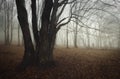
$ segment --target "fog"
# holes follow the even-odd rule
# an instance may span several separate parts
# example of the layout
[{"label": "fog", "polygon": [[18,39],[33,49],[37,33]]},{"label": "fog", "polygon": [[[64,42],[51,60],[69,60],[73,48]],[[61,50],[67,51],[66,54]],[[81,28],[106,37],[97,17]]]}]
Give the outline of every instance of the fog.
[{"label": "fog", "polygon": [[[74,14],[78,15],[80,16],[76,18],[78,19],[73,19],[67,24],[63,26],[62,27],[57,34],[56,42],[55,46],[68,47],[76,47],[95,48],[119,48],[120,46],[120,5],[119,1],[115,0],[77,0],[79,1],[83,4],[79,4],[75,6],[71,12]],[[15,3],[13,3],[13,0],[6,0],[6,2],[3,2],[1,1],[2,4],[0,10],[0,44],[5,44],[6,40],[8,39],[10,43],[10,44],[23,45],[23,39],[22,34],[19,23],[18,24],[16,9]],[[42,11],[42,9],[41,7],[43,6],[39,0],[38,0],[37,4],[38,26],[40,29],[40,19]],[[60,18],[58,19],[60,20],[66,17],[68,17],[71,8],[69,7],[72,5],[68,5],[64,10]],[[26,5],[29,16],[27,17],[29,17],[30,29],[32,33],[31,21],[31,15],[30,4],[31,2],[26,0],[27,5]],[[68,20],[67,18],[64,22]],[[93,6],[95,7],[90,7]],[[33,36],[32,34],[30,35]]]}]

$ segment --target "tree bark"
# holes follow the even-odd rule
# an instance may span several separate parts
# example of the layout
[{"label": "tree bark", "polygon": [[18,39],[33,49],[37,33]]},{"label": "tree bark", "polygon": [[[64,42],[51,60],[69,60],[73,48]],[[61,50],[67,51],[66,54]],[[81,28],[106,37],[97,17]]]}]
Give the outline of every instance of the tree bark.
[{"label": "tree bark", "polygon": [[31,37],[29,28],[28,19],[27,12],[25,6],[25,1],[23,0],[16,0],[16,4],[17,8],[18,18],[21,28],[23,36],[25,49],[24,55],[22,63],[22,66],[25,67],[29,65],[30,63],[31,65],[32,60],[33,62],[34,54],[34,47],[33,46]]},{"label": "tree bark", "polygon": [[35,41],[36,45],[36,47],[39,41],[38,29],[37,25],[37,21],[36,8],[36,0],[31,0],[32,4],[31,3],[32,15],[32,27]]},{"label": "tree bark", "polygon": [[37,22],[36,7],[36,0],[31,0],[32,4],[31,3],[32,15],[32,25],[33,33],[36,45],[34,50],[34,48],[31,37],[29,28],[27,12],[25,6],[25,0],[16,0],[17,10],[18,15],[18,19],[20,24],[23,36],[25,48],[25,51],[23,61],[23,65],[25,65],[25,66],[30,64],[34,62],[40,66],[46,66],[46,65],[48,66],[52,64],[53,64],[53,52],[56,36],[57,31],[54,24],[52,22],[51,24],[50,16],[53,5],[53,1],[51,0],[45,0],[45,4],[42,15],[41,20],[42,26],[41,24],[40,32],[38,32]]},{"label": "tree bark", "polygon": [[42,15],[42,23],[40,31],[40,32],[39,36],[40,35],[39,39],[40,39],[39,54],[38,53],[39,59],[39,63],[40,65],[47,64],[51,64],[49,63],[53,62],[53,54],[52,56],[53,52],[54,45],[55,39],[55,35],[56,35],[54,31],[55,31],[53,27],[52,29],[53,26],[50,25],[50,15],[53,5],[53,4],[52,0],[45,0],[45,5]]},{"label": "tree bark", "polygon": [[18,23],[18,46],[20,46],[20,28]]}]

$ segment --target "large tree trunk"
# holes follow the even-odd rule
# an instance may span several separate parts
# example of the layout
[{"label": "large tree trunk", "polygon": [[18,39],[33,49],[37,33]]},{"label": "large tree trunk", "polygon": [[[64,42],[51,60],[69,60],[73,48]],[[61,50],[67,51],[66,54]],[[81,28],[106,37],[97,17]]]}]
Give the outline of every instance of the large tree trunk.
[{"label": "large tree trunk", "polygon": [[39,65],[44,65],[49,64],[49,65],[53,63],[54,62],[53,55],[53,51],[56,37],[56,33],[55,32],[51,33],[46,32],[45,34],[45,31],[41,31],[40,37],[41,37],[39,49],[39,56],[38,54],[39,58]]},{"label": "large tree trunk", "polygon": [[36,6],[36,0],[31,0],[32,4],[31,6],[32,12],[32,25],[33,33],[35,41],[36,47],[35,45],[35,49],[34,51],[34,47],[32,42],[29,28],[27,12],[25,6],[25,1],[23,0],[16,0],[17,10],[18,14],[18,18],[21,28],[23,35],[24,43],[25,47],[25,51],[23,61],[23,67],[25,64],[25,66],[30,64],[31,63],[35,62],[37,64],[41,66],[45,65],[49,66],[49,65],[53,64],[53,52],[56,36],[57,31],[56,30],[55,26],[50,21],[50,16],[53,5],[53,4],[52,0],[45,0],[45,5],[42,16],[41,21],[42,24],[41,27],[39,34],[38,33],[37,23]]},{"label": "large tree trunk", "polygon": [[25,67],[29,65],[33,60],[34,56],[34,48],[32,42],[29,28],[28,19],[27,12],[25,6],[25,1],[23,0],[16,0],[16,4],[17,8],[18,18],[21,28],[23,36],[25,49],[24,55],[22,63],[22,66]]},{"label": "large tree trunk", "polygon": [[53,6],[53,4],[52,0],[45,0],[45,5],[42,16],[42,25],[40,31],[40,38],[39,36],[40,40],[39,52],[38,57],[39,55],[39,63],[40,65],[44,64],[48,64],[48,63],[53,61],[53,50],[55,39],[55,35],[57,35],[53,32],[56,32],[52,29],[55,29],[51,27],[54,27],[50,25],[50,16],[51,10]]}]

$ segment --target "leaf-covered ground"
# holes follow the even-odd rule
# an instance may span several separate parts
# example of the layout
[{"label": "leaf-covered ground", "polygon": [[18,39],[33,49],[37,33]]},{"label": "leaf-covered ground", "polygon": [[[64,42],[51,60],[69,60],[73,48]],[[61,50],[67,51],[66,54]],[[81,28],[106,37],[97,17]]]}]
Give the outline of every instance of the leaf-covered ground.
[{"label": "leaf-covered ground", "polygon": [[36,66],[29,67],[25,70],[21,72],[16,71],[17,64],[18,66],[20,62],[21,62],[23,54],[23,47],[11,46],[0,46],[0,79],[120,79],[120,52],[116,50],[109,50],[91,49],[84,49],[68,48],[70,49],[62,48],[56,48],[54,51],[54,57],[56,64],[54,67],[50,67],[42,69],[43,68],[35,67]]}]

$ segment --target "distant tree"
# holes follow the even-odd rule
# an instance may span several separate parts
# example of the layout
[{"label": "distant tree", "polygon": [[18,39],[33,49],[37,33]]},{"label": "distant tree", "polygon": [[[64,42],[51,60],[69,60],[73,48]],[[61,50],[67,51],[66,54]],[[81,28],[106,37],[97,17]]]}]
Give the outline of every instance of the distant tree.
[{"label": "distant tree", "polygon": [[69,32],[68,25],[67,26],[66,32],[66,36],[67,40],[66,38],[67,44],[67,48],[69,48],[69,43],[68,36]]},{"label": "distant tree", "polygon": [[5,0],[0,1],[2,2],[0,7],[3,9],[1,9],[2,11],[2,15],[4,15],[3,18],[4,22],[3,20],[4,24],[3,22],[4,26],[4,34],[5,36],[4,35],[5,39],[5,43],[6,45],[10,45],[12,41],[13,33],[13,21],[14,15],[13,14],[14,10],[13,12],[14,4],[14,0],[13,1],[11,0],[12,1]]},{"label": "distant tree", "polygon": [[0,3],[0,13],[1,11],[3,8],[4,7],[2,7],[4,3],[6,0],[1,0]]},{"label": "distant tree", "polygon": [[[73,19],[71,20],[75,23],[73,24],[76,25],[74,29],[75,29],[74,32],[74,46],[77,47],[77,34],[79,33],[80,35],[80,32],[78,32],[80,30],[81,31],[80,29],[82,28],[86,31],[82,32],[87,36],[84,38],[83,38],[85,42],[86,44],[87,42],[87,46],[85,47],[90,47],[92,43],[91,42],[90,38],[92,37],[90,36],[95,36],[91,34],[91,30],[93,30],[100,31],[99,34],[100,32],[101,34],[101,29],[97,27],[96,28],[91,26],[91,24],[94,24],[96,20],[96,18],[94,17],[100,18],[101,16],[100,17],[101,13],[103,17],[104,16],[110,15],[114,17],[115,17],[114,12],[110,9],[114,9],[112,8],[116,9],[116,4],[115,6],[114,1],[117,1],[115,0],[111,1],[111,2],[109,0],[108,2],[101,0],[77,0],[77,8],[75,5],[73,11],[72,10],[72,15],[75,15],[71,17],[75,19]],[[100,38],[99,41],[99,43],[103,43],[100,41],[104,40]],[[104,20],[103,19],[101,23],[106,21]],[[110,3],[112,2],[113,2],[114,3]],[[101,25],[100,27],[102,27]]]},{"label": "distant tree", "polygon": [[[76,21],[75,25],[74,36],[74,45],[76,49],[78,47],[77,44],[78,41],[77,40],[78,36],[77,38],[78,34],[78,19],[77,21],[78,17],[76,15],[75,23]],[[76,3],[75,6],[75,13],[78,14],[80,13],[77,11],[76,11],[78,7]]]}]

